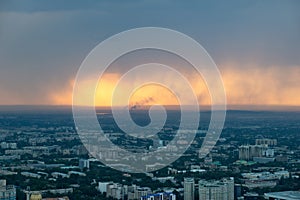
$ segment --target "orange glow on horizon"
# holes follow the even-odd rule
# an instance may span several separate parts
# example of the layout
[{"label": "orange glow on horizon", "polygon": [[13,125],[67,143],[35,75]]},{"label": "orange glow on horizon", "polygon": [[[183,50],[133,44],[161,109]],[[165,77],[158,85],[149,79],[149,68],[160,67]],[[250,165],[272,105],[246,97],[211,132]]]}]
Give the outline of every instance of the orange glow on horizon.
[{"label": "orange glow on horizon", "polygon": [[132,108],[138,109],[140,107],[154,105],[180,105],[179,101],[177,98],[170,90],[159,85],[151,84],[152,85],[147,85],[137,89],[132,95],[129,101],[129,107]]},{"label": "orange glow on horizon", "polygon": [[[227,103],[230,105],[285,105],[296,106],[300,105],[300,68],[298,67],[283,68],[274,66],[276,67],[263,68],[250,66],[241,68],[232,67],[236,65],[226,65],[221,68],[221,72],[227,96]],[[164,88],[161,88],[156,85],[150,85],[141,88],[134,93],[131,98],[129,104],[133,105],[139,103],[147,105],[151,104],[170,105],[178,105],[178,102],[173,93]],[[101,88],[98,88],[95,96],[96,102],[96,106],[111,106],[111,99],[115,86],[119,79],[120,74],[105,74],[101,80]],[[70,81],[69,85],[59,92],[50,94],[51,102],[57,105],[72,105],[72,92],[74,81]],[[210,100],[208,92],[202,81],[199,81],[199,77],[192,76],[191,74],[190,81],[197,94],[200,105],[210,105]],[[174,85],[180,89],[180,83],[170,79]],[[83,84],[88,88],[91,83],[87,79]],[[82,105],[86,105],[84,99],[82,99]],[[183,104],[188,105],[188,102],[183,102]],[[115,106],[125,106],[120,104],[119,104]]]}]

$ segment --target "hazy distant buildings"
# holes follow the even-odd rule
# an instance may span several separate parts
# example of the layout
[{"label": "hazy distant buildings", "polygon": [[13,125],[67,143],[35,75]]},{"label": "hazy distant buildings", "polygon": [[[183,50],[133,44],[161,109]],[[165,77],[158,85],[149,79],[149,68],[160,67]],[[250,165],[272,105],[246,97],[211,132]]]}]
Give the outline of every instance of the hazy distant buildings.
[{"label": "hazy distant buildings", "polygon": [[273,157],[253,157],[253,161],[257,163],[265,163],[274,162],[275,160],[275,158]]},{"label": "hazy distant buildings", "polygon": [[204,163],[207,164],[214,162],[213,161],[212,156],[210,155],[204,158]]},{"label": "hazy distant buildings", "polygon": [[243,145],[239,147],[239,159],[242,160],[252,160],[254,156],[255,157],[262,157],[264,152],[267,148],[267,146],[263,145]]},{"label": "hazy distant buildings", "polygon": [[82,170],[85,168],[89,169],[90,165],[89,160],[87,159],[79,159],[79,168]]},{"label": "hazy distant buildings", "polygon": [[53,172],[52,171],[51,176],[57,179],[58,178],[69,178],[69,175],[64,173],[57,172]]},{"label": "hazy distant buildings", "polygon": [[42,177],[40,174],[29,172],[21,172],[21,175],[26,177],[37,178],[38,179]]},{"label": "hazy distant buildings", "polygon": [[194,193],[195,185],[194,178],[185,178],[184,181],[184,200],[194,200]]},{"label": "hazy distant buildings", "polygon": [[255,144],[257,145],[261,145],[276,146],[277,144],[277,139],[268,139],[264,138],[262,139],[256,139]]},{"label": "hazy distant buildings", "polygon": [[257,162],[262,163],[270,162],[275,160],[274,155],[274,149],[269,148],[267,144],[264,144],[260,145],[243,145],[239,147],[239,159],[242,160],[253,160]]},{"label": "hazy distant buildings", "polygon": [[213,181],[209,181],[201,180],[199,182],[199,200],[233,200],[234,198],[234,178],[231,177],[231,178]]},{"label": "hazy distant buildings", "polygon": [[13,143],[1,142],[0,146],[2,150],[3,149],[17,149],[17,143]]},{"label": "hazy distant buildings", "polygon": [[0,179],[0,200],[16,200],[16,188],[12,185],[6,185],[6,180],[2,179],[1,181]]},{"label": "hazy distant buildings", "polygon": [[274,157],[275,151],[274,153],[274,149],[271,149],[269,148],[264,151],[264,156],[267,157]]},{"label": "hazy distant buildings", "polygon": [[277,155],[275,158],[276,161],[279,162],[287,162],[288,160],[288,156],[284,155],[280,154],[282,155]]}]

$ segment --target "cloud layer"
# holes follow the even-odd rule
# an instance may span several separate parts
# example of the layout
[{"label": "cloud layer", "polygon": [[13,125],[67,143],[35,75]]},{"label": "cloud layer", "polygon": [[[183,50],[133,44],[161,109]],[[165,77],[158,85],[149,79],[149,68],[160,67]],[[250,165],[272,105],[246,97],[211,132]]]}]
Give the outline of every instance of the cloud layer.
[{"label": "cloud layer", "polygon": [[[253,1],[249,2],[241,1],[220,2],[209,1],[205,2],[191,1],[187,2],[166,0],[142,1],[96,1],[92,0],[67,2],[59,0],[41,2],[36,0],[23,1],[9,0],[0,1],[0,90],[1,94],[0,104],[71,104],[72,86],[76,73],[82,61],[88,53],[92,49],[100,42],[112,35],[131,28],[146,26],[155,26],[171,28],[182,32],[194,38],[205,47],[220,68],[223,77],[229,104],[265,104],[300,105],[299,93],[300,41],[300,1]],[[200,91],[201,103],[209,103],[209,98]],[[118,74],[118,70],[113,73]]]}]

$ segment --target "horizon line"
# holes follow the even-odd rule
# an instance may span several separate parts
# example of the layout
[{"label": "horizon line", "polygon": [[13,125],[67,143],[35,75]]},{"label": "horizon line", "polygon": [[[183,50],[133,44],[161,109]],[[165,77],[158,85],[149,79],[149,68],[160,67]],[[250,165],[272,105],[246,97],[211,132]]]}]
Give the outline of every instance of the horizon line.
[{"label": "horizon line", "polygon": [[[236,104],[229,104],[227,105],[226,106],[226,110],[231,111],[229,110],[260,111],[300,111],[300,105],[277,105],[279,104],[273,105],[263,105],[265,104],[258,105]],[[2,106],[0,103],[0,111],[3,110],[9,111],[10,109],[15,110],[19,108],[23,108],[27,110],[45,109],[48,108],[48,109],[55,108],[68,108],[72,109],[73,105],[64,105],[42,104],[23,104],[7,105],[3,104]],[[199,110],[211,110],[211,105],[199,105]],[[179,105],[161,105],[169,109],[178,110],[178,106],[181,106]],[[133,110],[147,110],[152,106],[150,105],[142,105],[138,108]],[[111,109],[112,106],[95,106],[96,109],[101,109],[106,110]],[[184,108],[187,109],[192,107],[194,105],[180,105]],[[94,106],[76,105],[76,107],[80,107],[87,108],[92,107]],[[116,108],[124,108],[128,106],[126,106],[113,106]],[[217,107],[221,105],[216,105]]]}]

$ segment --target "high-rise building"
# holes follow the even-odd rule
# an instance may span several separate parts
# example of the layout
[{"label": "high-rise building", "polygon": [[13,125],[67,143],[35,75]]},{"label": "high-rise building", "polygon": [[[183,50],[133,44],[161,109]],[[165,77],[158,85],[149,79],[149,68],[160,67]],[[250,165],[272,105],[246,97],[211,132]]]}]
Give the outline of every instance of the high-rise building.
[{"label": "high-rise building", "polygon": [[16,200],[16,188],[12,185],[6,185],[6,180],[2,179],[1,181],[0,179],[0,199],[3,200]]},{"label": "high-rise building", "polygon": [[252,160],[254,156],[255,157],[260,157],[264,156],[267,149],[267,145],[244,145],[239,147],[239,159],[242,160]]},{"label": "high-rise building", "polygon": [[237,198],[242,197],[242,185],[240,184],[234,184],[234,199],[239,199]]},{"label": "high-rise building", "polygon": [[194,178],[185,178],[184,181],[184,200],[194,200],[194,191],[195,185]]},{"label": "high-rise building", "polygon": [[199,180],[199,200],[234,200],[234,179],[233,177],[229,177],[231,178],[212,181]]}]

